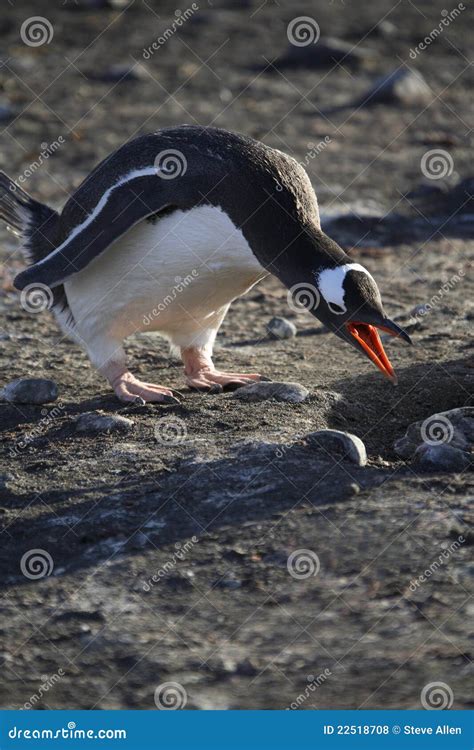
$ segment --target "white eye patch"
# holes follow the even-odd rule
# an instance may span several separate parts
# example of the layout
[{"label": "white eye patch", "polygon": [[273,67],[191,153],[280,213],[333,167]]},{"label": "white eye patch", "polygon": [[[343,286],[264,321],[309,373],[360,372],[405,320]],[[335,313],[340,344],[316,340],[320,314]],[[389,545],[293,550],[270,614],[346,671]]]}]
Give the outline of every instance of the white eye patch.
[{"label": "white eye patch", "polygon": [[353,270],[363,272],[374,282],[373,278],[366,268],[357,263],[349,263],[338,267],[325,269],[319,273],[315,274],[317,287],[332,312],[336,314],[344,314],[347,310],[344,299],[345,291],[343,285],[345,277],[348,271]]}]

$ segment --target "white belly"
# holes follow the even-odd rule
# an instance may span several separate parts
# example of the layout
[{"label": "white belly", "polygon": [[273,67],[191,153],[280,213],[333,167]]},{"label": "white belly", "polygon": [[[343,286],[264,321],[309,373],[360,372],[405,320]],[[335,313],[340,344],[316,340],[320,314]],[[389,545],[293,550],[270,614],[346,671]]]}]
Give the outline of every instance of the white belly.
[{"label": "white belly", "polygon": [[237,229],[226,214],[218,208],[203,206],[186,212],[178,211],[159,219],[154,223],[145,220],[133,228],[84,269],[67,280],[65,289],[69,305],[79,333],[85,341],[100,334],[120,340],[138,331],[158,331],[178,344],[181,335],[211,328],[216,320],[218,328],[226,307],[232,300],[241,295],[267,274],[250,249],[241,231]]}]

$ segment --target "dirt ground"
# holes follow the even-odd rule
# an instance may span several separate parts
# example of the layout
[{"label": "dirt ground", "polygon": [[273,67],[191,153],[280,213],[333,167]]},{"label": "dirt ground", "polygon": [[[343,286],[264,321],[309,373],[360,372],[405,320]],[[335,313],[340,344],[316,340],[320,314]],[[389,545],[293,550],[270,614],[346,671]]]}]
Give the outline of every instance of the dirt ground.
[{"label": "dirt ground", "polygon": [[[430,196],[423,210],[406,194],[425,183],[419,162],[429,149],[442,148],[453,160],[452,174],[442,183],[447,190],[472,174],[468,58],[470,35],[467,11],[413,61],[409,52],[438,24],[445,5],[441,0],[350,2],[205,2],[146,60],[142,54],[177,18],[173,4],[137,0],[128,7],[83,8],[78,2],[13,1],[1,20],[0,103],[12,107],[12,116],[1,123],[0,167],[17,180],[47,144],[64,139],[39,168],[30,169],[21,185],[39,199],[59,208],[97,162],[133,135],[184,122],[216,125],[247,133],[304,160],[318,142],[331,140],[306,162],[324,217],[357,208],[377,218],[334,223],[334,232],[354,259],[366,265],[378,281],[388,313],[410,330],[415,346],[386,342],[401,383],[394,389],[367,360],[323,330],[315,319],[288,309],[286,290],[275,280],[266,281],[233,304],[218,337],[214,360],[224,369],[259,371],[274,380],[301,382],[312,394],[304,403],[242,403],[230,393],[205,396],[185,389],[180,364],[170,357],[165,342],[145,333],[126,344],[136,375],[177,388],[183,395],[181,406],[123,407],[77,347],[63,337],[50,313],[35,314],[24,311],[10,280],[25,265],[14,238],[2,230],[3,277],[1,359],[4,383],[18,377],[49,377],[59,385],[59,401],[45,406],[0,404],[3,450],[1,504],[1,706],[11,708],[155,708],[154,689],[166,682],[180,683],[190,709],[283,709],[298,700],[299,708],[419,708],[422,689],[433,682],[447,683],[456,708],[469,707],[472,645],[469,635],[472,533],[469,524],[474,481],[471,473],[419,473],[392,449],[410,423],[440,411],[472,404],[474,373],[469,327],[473,318],[472,244],[467,209],[444,212]],[[287,23],[304,14],[317,20],[323,37],[334,37],[364,52],[358,68],[343,62],[324,68],[284,66],[274,61],[287,51]],[[365,106],[322,115],[320,111],[360,97],[375,79],[405,63],[423,74],[434,96],[429,104]],[[370,459],[364,468],[307,446],[303,435],[323,427],[348,430],[363,439]],[[95,410],[129,417],[135,424],[128,434],[77,435],[72,427],[75,416]],[[29,16],[46,16],[55,32],[50,42],[34,48],[21,42],[20,27]],[[52,574],[36,580],[22,574],[21,559],[32,548],[46,551],[54,563]],[[288,557],[297,550],[309,550],[320,561],[318,574],[295,579],[287,570]],[[265,326],[274,314],[295,322],[299,335],[283,342],[269,339]],[[466,540],[421,586],[409,586],[461,536]],[[111,65],[134,66],[135,80],[110,81]],[[429,314],[413,319],[411,310],[436,296]],[[439,296],[439,289],[462,269],[461,279]],[[317,689],[307,689],[323,673]]]}]

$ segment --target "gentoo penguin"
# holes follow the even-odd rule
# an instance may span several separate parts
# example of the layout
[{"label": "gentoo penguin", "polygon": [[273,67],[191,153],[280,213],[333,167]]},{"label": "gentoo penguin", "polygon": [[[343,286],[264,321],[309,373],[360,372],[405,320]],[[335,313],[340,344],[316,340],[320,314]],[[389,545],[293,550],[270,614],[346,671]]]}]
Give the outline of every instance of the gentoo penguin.
[{"label": "gentoo penguin", "polygon": [[294,159],[251,138],[211,127],[179,126],[144,135],[127,142],[97,166],[73,194],[59,213],[33,199],[3,173],[0,182],[0,217],[23,238],[24,251],[32,264],[13,281],[18,290],[49,292],[57,319],[64,330],[85,348],[94,366],[106,377],[120,401],[174,402],[170,388],[140,381],[127,368],[122,341],[135,332],[152,331],[162,334],[181,355],[187,383],[196,389],[219,390],[226,386],[238,387],[260,379],[261,375],[217,371],[211,359],[214,339],[231,303],[268,274],[273,274],[331,331],[369,357],[388,378],[395,382],[395,373],[384,351],[377,328],[410,341],[409,336],[385,315],[377,284],[364,266],[353,262],[337,244],[321,231],[316,196],[306,172]]}]

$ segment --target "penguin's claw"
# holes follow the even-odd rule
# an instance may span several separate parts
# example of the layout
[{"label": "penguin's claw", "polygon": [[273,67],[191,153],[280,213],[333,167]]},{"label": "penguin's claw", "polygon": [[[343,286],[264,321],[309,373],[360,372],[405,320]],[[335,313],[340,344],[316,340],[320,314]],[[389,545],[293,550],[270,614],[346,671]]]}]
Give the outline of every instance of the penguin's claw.
[{"label": "penguin's claw", "polygon": [[232,390],[245,386],[260,380],[261,376],[256,373],[247,374],[222,372],[215,370],[205,370],[199,372],[192,376],[187,376],[187,384],[192,388],[205,391],[211,394],[220,393],[225,389]]},{"label": "penguin's claw", "polygon": [[173,395],[172,391],[168,388],[140,381],[129,373],[125,373],[114,384],[115,394],[120,401],[127,403],[133,403],[137,405],[142,405],[148,402],[154,402],[170,404],[179,404],[180,402]]}]

